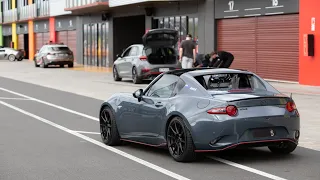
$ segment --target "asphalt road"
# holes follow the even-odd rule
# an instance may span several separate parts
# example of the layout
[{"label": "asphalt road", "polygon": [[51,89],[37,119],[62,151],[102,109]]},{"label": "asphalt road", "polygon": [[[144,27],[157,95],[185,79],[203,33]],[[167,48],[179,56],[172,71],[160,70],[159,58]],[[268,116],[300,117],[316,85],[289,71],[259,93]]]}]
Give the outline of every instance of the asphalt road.
[{"label": "asphalt road", "polygon": [[0,79],[0,180],[34,180],[67,179],[74,180],[82,179],[86,180],[90,179],[127,180],[187,179],[198,180],[265,180],[269,179],[282,180],[320,180],[320,152],[300,147],[291,155],[282,157],[270,153],[267,148],[240,150],[234,150],[216,154],[208,154],[197,162],[191,163],[177,163],[171,158],[166,150],[142,146],[129,143],[123,146],[111,148],[101,143],[97,118],[101,100],[86,97],[5,78]]}]

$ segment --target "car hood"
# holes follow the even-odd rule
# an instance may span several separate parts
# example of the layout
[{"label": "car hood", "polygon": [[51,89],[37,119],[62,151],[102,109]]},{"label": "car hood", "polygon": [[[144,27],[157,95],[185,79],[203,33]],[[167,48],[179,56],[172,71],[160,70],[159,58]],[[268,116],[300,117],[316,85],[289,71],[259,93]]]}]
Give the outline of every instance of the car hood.
[{"label": "car hood", "polygon": [[173,29],[152,29],[154,30],[149,30],[142,38],[143,45],[146,47],[163,47],[163,46],[167,47],[171,47],[177,44],[179,37],[178,31],[177,31]]}]

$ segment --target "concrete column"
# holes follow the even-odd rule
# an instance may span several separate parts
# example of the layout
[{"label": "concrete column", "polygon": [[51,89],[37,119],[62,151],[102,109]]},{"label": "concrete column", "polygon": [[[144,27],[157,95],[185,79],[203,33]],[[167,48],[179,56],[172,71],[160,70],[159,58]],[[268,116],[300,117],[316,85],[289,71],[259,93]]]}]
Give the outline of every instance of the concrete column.
[{"label": "concrete column", "polygon": [[55,44],[56,40],[56,36],[55,23],[55,17],[50,17],[49,20],[49,27],[50,41],[54,42]]},{"label": "concrete column", "polygon": [[[16,49],[18,49],[18,38],[16,30],[16,22],[13,22],[12,25],[12,41],[14,44],[13,48]],[[15,9],[16,7],[16,1],[14,0],[11,1],[12,7],[12,9]]]},{"label": "concrete column", "polygon": [[[2,25],[0,25],[0,46],[3,46],[3,38]],[[1,4],[0,2],[0,12],[2,15],[1,8],[2,10]]]},{"label": "concrete column", "polygon": [[[35,49],[35,41],[34,26],[34,22],[31,20],[29,20],[28,23],[28,35],[29,51],[29,60],[33,60],[34,58],[35,52],[36,54]],[[28,3],[29,5],[32,4],[32,0],[28,0]]]},{"label": "concrete column", "polygon": [[211,51],[216,49],[216,45],[215,40],[216,42],[215,36],[216,32],[215,31],[216,27],[215,29],[214,8],[214,0],[208,0],[200,2],[199,7],[199,11],[198,9],[199,15],[199,53],[210,53]]}]

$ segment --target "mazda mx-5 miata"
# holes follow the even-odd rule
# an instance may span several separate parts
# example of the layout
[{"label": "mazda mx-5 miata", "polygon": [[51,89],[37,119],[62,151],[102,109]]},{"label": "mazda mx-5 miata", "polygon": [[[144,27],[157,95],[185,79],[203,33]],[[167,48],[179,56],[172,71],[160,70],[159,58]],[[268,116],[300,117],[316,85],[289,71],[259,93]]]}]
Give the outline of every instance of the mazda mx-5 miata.
[{"label": "mazda mx-5 miata", "polygon": [[266,146],[274,153],[288,154],[294,151],[297,146],[300,134],[300,117],[292,96],[283,95],[263,79],[250,71],[221,68],[200,68],[169,71],[161,74],[156,78],[144,89],[140,89],[132,93],[117,93],[102,104],[100,112],[100,124],[101,136],[104,143],[111,146],[119,145],[124,141],[133,142],[151,146],[168,148],[169,152],[174,159],[179,162],[195,160],[197,153],[202,152],[212,152],[226,150],[240,146],[261,147]]}]

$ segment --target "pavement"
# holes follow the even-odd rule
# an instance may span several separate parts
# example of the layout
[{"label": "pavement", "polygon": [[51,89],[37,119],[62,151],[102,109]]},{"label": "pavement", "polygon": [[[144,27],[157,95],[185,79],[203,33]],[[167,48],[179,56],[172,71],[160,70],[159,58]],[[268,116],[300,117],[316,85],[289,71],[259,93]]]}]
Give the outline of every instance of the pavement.
[{"label": "pavement", "polygon": [[315,109],[320,106],[320,88],[302,86],[297,84],[271,83],[274,87],[285,93],[292,93],[301,114],[301,139],[298,148],[289,156],[280,156],[273,154],[266,148],[258,148],[226,151],[222,153],[208,154],[194,163],[179,163],[174,161],[166,150],[143,146],[129,143],[115,148],[104,145],[99,135],[98,112],[102,102],[116,92],[132,92],[137,89],[146,87],[147,83],[140,85],[134,85],[128,80],[121,82],[113,82],[111,73],[93,70],[85,71],[77,69],[59,68],[37,69],[29,61],[15,62],[2,61],[0,65],[0,175],[0,180],[11,180],[76,179],[140,180],[175,179],[210,180],[214,179],[225,180],[265,180],[269,179],[280,180],[320,180],[320,174],[320,134],[318,130],[320,126],[318,119],[320,113]]}]

